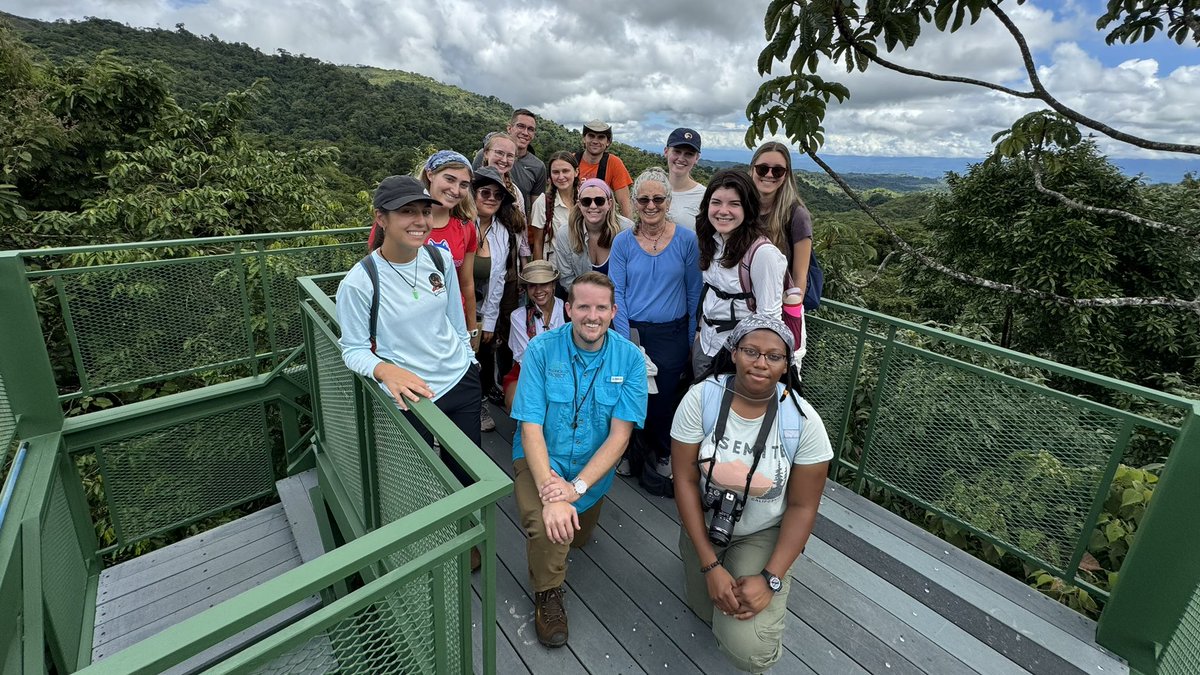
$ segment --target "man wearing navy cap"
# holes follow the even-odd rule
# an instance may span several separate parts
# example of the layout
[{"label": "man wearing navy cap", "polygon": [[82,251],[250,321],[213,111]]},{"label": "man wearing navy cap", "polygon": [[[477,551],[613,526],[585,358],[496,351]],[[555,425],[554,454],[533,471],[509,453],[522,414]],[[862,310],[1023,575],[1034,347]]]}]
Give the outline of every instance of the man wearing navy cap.
[{"label": "man wearing navy cap", "polygon": [[695,220],[701,206],[701,201],[707,187],[691,178],[691,170],[699,160],[701,147],[701,138],[699,133],[690,128],[677,128],[669,135],[664,152],[667,161],[672,200],[668,216],[671,221],[690,230],[695,230]]}]

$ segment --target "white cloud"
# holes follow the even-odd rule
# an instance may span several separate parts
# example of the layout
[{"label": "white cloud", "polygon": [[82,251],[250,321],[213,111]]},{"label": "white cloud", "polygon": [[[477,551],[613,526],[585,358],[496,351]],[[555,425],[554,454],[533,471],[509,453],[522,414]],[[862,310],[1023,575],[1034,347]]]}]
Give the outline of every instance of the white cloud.
[{"label": "white cloud", "polygon": [[[761,81],[755,65],[763,44],[762,17],[768,0],[701,0],[648,3],[643,0],[614,0],[602,6],[580,0],[441,0],[437,2],[410,0],[281,0],[266,6],[258,0],[92,0],[10,0],[6,11],[38,19],[104,17],[133,25],[169,28],[183,22],[192,33],[250,44],[269,54],[280,48],[334,62],[410,70],[530,109],[575,129],[596,116],[612,123],[621,141],[659,147],[671,127],[685,124],[701,131],[706,148],[743,148],[746,105]],[[1080,47],[1093,37],[1098,0],[1032,0],[1020,6],[1005,5],[1039,62],[1039,75],[1059,100],[1131,133],[1180,142],[1200,142],[1192,111],[1200,109],[1200,65],[1184,65],[1164,74],[1154,58],[1134,57],[1109,67]],[[980,157],[990,149],[990,137],[1022,114],[1043,106],[973,87],[908,77],[873,66],[865,73],[847,74],[841,64],[824,64],[821,75],[847,83],[853,95],[845,104],[831,103],[826,122],[826,153]],[[1013,37],[987,13],[979,23],[947,36],[927,25],[915,49],[883,55],[908,67],[1000,82],[1017,89],[1029,88]],[[1109,142],[1103,148],[1117,156],[1146,155],[1131,147]]]}]

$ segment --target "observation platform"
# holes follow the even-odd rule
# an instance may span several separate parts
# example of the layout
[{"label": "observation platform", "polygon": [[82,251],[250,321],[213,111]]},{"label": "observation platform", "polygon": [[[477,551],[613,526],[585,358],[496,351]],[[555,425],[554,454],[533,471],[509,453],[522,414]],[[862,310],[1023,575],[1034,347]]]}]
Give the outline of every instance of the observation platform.
[{"label": "observation platform", "polygon": [[[814,534],[793,570],[783,658],[770,672],[825,675],[1004,675],[1008,674],[1067,675],[1130,673],[1127,663],[1096,644],[1094,622],[835,483],[827,482]],[[567,583],[567,609],[571,632],[567,647],[548,650],[536,641],[523,535],[513,496],[503,497],[497,522],[497,578],[498,673],[733,673],[706,626],[686,605],[678,552],[679,523],[674,501],[649,495],[632,479],[618,477],[606,500],[597,530],[585,548],[571,551]],[[483,435],[484,451],[511,476],[511,440],[515,424],[497,407],[490,407],[498,430]],[[475,653],[475,669],[479,673],[483,655]]]}]

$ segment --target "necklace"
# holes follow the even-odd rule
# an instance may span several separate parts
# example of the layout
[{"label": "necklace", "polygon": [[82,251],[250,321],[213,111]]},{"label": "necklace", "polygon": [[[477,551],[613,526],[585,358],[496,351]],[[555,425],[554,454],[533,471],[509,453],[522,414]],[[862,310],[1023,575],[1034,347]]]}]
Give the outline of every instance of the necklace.
[{"label": "necklace", "polygon": [[770,394],[766,397],[760,398],[751,397],[736,390],[736,386],[733,390],[735,394],[745,400],[753,402],[763,402],[771,400],[775,397],[774,393]]},{"label": "necklace", "polygon": [[414,299],[419,299],[419,295],[416,287],[416,283],[419,264],[419,249],[418,253],[414,260],[414,277],[411,283],[395,266],[395,265],[380,253],[380,257],[384,259],[393,270],[412,290],[412,295]]},{"label": "necklace", "polygon": [[639,228],[639,235],[649,242],[653,243],[653,251],[657,252],[658,248],[658,244],[661,239],[666,233],[666,227],[664,226],[662,230],[652,241],[649,235],[641,231],[640,232],[641,228]]},{"label": "necklace", "polygon": [[[579,416],[582,408],[591,392],[603,364],[595,364],[595,371],[582,397],[577,401],[573,401],[574,411],[571,425],[571,429],[574,430],[578,428]],[[578,397],[578,386],[579,384],[574,362],[571,365],[575,393]]]}]

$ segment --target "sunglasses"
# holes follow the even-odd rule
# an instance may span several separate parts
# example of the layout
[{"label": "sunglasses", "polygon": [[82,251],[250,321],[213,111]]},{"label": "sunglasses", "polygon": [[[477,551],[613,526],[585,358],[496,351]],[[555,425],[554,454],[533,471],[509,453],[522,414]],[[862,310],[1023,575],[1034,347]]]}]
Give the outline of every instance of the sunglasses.
[{"label": "sunglasses", "polygon": [[779,178],[785,175],[787,171],[786,167],[780,166],[775,166],[764,164],[757,164],[752,166],[759,177],[765,177],[769,175],[773,178]]},{"label": "sunglasses", "polygon": [[640,196],[636,198],[637,203],[642,206],[646,206],[652,202],[657,206],[663,204],[667,199],[665,196],[659,195],[654,197],[644,196]]},{"label": "sunglasses", "polygon": [[504,191],[492,188],[481,188],[476,191],[477,198],[484,201],[501,201],[504,197]]},{"label": "sunglasses", "polygon": [[605,196],[598,196],[596,197],[581,197],[579,201],[582,207],[587,208],[592,207],[593,203],[597,207],[603,207],[607,201]]}]

